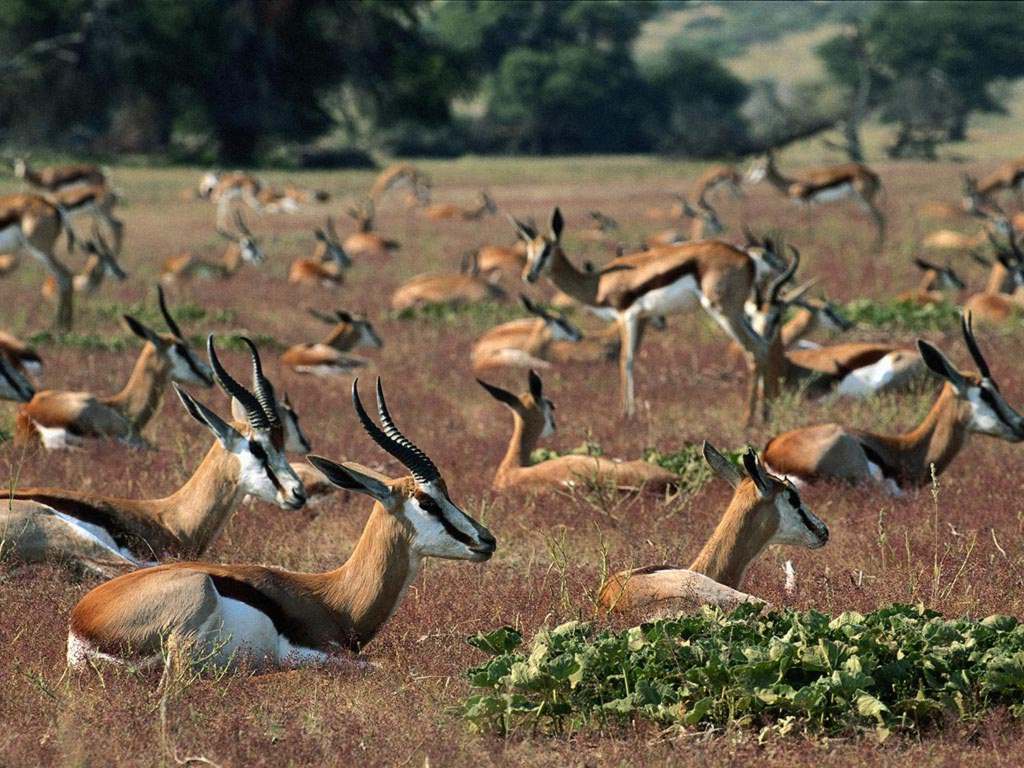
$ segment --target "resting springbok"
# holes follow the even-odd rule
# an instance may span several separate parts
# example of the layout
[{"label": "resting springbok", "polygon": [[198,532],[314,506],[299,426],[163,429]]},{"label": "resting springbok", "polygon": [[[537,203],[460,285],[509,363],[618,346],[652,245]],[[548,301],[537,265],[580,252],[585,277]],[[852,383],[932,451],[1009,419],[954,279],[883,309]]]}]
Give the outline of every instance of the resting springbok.
[{"label": "resting springbok", "polygon": [[896,297],[897,301],[914,303],[920,305],[942,304],[948,300],[944,292],[964,290],[966,286],[962,280],[948,264],[944,267],[932,263],[920,258],[915,258],[914,263],[917,268],[922,271],[921,279],[915,289],[899,293]]},{"label": "resting springbok", "polygon": [[375,180],[368,196],[372,201],[376,202],[389,192],[398,189],[405,189],[407,196],[406,202],[410,207],[429,204],[431,193],[432,181],[429,175],[409,163],[396,163],[385,168]]},{"label": "resting springbok", "polygon": [[688,218],[692,220],[687,234],[675,229],[664,230],[645,237],[644,244],[649,248],[678,244],[683,242],[703,240],[714,237],[724,232],[724,228],[715,211],[707,201],[702,198],[697,200],[697,208],[691,207],[686,197],[681,197],[682,211],[681,218]]},{"label": "resting springbok", "polygon": [[528,259],[522,278],[528,283],[534,283],[545,273],[556,287],[607,320],[615,320],[620,330],[620,369],[623,413],[631,416],[635,411],[633,368],[643,322],[649,318],[686,312],[699,303],[724,330],[748,352],[764,355],[764,341],[750,326],[744,306],[756,283],[785,266],[769,247],[751,247],[744,251],[721,241],[711,240],[660,248],[615,258],[598,272],[579,271],[566,257],[560,242],[564,222],[560,210],[555,208],[548,233],[540,234],[526,224],[513,219],[519,237],[527,243]]},{"label": "resting springbok", "polygon": [[907,433],[890,436],[849,428],[833,423],[796,429],[773,438],[765,448],[764,459],[772,471],[800,482],[835,479],[858,483],[871,481],[882,483],[891,494],[899,495],[905,487],[919,487],[930,483],[932,464],[936,474],[942,473],[958,454],[971,433],[989,435],[1013,443],[1024,441],[1024,419],[1007,402],[999,390],[973,335],[970,314],[962,316],[962,328],[967,346],[980,374],[960,372],[938,349],[923,340],[918,340],[918,347],[926,365],[945,382],[932,408],[918,427]]},{"label": "resting springbok", "polygon": [[42,374],[43,362],[37,351],[11,334],[0,330],[0,358],[5,358],[10,365],[20,373],[35,376]]},{"label": "resting springbok", "polygon": [[169,497],[147,500],[124,499],[69,489],[33,487],[15,489],[0,509],[0,528],[15,557],[25,563],[53,559],[103,574],[170,556],[200,557],[220,533],[244,495],[249,494],[288,510],[297,510],[305,504],[304,487],[289,465],[283,453],[283,430],[271,395],[257,387],[254,394],[244,389],[224,370],[215,354],[212,335],[208,342],[210,360],[222,390],[244,404],[247,424],[229,424],[178,386],[174,388],[190,415],[212,432],[216,440],[188,481]]},{"label": "resting springbok", "polygon": [[508,391],[478,379],[478,383],[493,397],[512,410],[514,429],[507,451],[496,472],[492,485],[495,490],[501,491],[513,488],[530,491],[549,491],[587,484],[608,485],[624,491],[645,491],[662,494],[678,485],[679,476],[659,466],[643,460],[623,461],[584,455],[564,455],[534,465],[530,465],[530,455],[541,438],[551,436],[555,430],[554,404],[543,396],[543,384],[538,374],[532,369],[529,373],[529,391],[517,396]]},{"label": "resting springbok", "polygon": [[352,257],[384,258],[400,248],[400,244],[394,240],[384,238],[373,231],[375,214],[375,207],[373,201],[369,199],[365,199],[347,209],[347,214],[357,224],[357,231],[345,238],[342,244],[344,251]]},{"label": "resting springbok", "polygon": [[338,568],[324,573],[302,573],[255,565],[221,565],[197,562],[168,564],[122,576],[93,589],[72,610],[68,642],[68,664],[79,668],[92,659],[158,659],[169,644],[194,660],[230,668],[244,662],[260,667],[294,667],[330,663],[342,665],[350,662],[345,653],[360,651],[372,640],[395,611],[426,557],[482,562],[489,560],[497,548],[493,534],[450,500],[449,491],[435,464],[394,425],[378,381],[379,427],[368,417],[353,382],[353,400],[356,413],[369,437],[410,471],[411,477],[390,479],[354,463],[339,464],[314,455],[308,460],[339,487],[370,496],[375,501],[365,528],[349,559]]},{"label": "resting springbok", "polygon": [[15,440],[23,444],[37,437],[48,451],[76,447],[88,438],[116,438],[136,447],[146,446],[142,432],[159,410],[168,382],[173,381],[210,387],[214,384],[209,369],[193,353],[186,338],[167,309],[162,290],[158,288],[159,305],[170,334],[159,334],[128,314],[123,319],[130,329],[145,342],[127,383],[118,394],[102,397],[89,392],[42,390],[29,402],[18,409]]},{"label": "resting springbok", "polygon": [[[989,201],[975,201],[966,209],[972,218],[982,222],[982,228],[973,235],[968,235],[954,230],[942,229],[929,233],[921,242],[923,248],[932,251],[946,251],[963,252],[979,247],[984,244],[986,240],[996,236],[1008,237],[1013,230],[1015,216],[1011,219],[996,203]],[[977,200],[975,195],[964,199]]]},{"label": "resting springbok", "polygon": [[182,253],[165,260],[162,267],[161,281],[168,284],[197,277],[209,277],[221,279],[229,279],[239,270],[243,263],[258,265],[266,259],[257,239],[248,228],[240,212],[235,210],[235,220],[238,230],[238,235],[218,227],[217,233],[229,242],[220,260],[205,259],[189,252]]},{"label": "resting springbok", "polygon": [[1019,203],[1024,202],[1024,158],[1018,158],[1004,163],[990,173],[978,179],[966,174],[963,175],[965,193],[963,203],[965,210],[971,211],[981,204],[994,202],[994,195],[1004,191],[1014,191],[1017,195]]},{"label": "resting springbok", "polygon": [[517,277],[521,274],[526,264],[527,254],[526,244],[517,238],[516,243],[511,246],[501,246],[489,245],[481,247],[476,254],[476,262],[479,273],[493,283],[505,275]]},{"label": "resting springbok", "polygon": [[62,232],[66,232],[69,248],[74,246],[74,234],[58,207],[40,195],[28,194],[0,195],[0,254],[16,254],[25,250],[40,262],[54,278],[58,287],[57,328],[70,331],[73,320],[73,274],[54,254],[55,244]]},{"label": "resting springbok", "polygon": [[102,185],[75,186],[50,194],[50,199],[61,211],[68,223],[81,216],[91,217],[95,228],[102,221],[112,235],[113,246],[112,251],[115,255],[120,255],[123,243],[124,223],[114,215],[114,208],[118,201],[117,195],[106,186]]},{"label": "resting springbok", "polygon": [[992,267],[984,290],[969,297],[964,306],[965,311],[971,312],[973,317],[989,322],[1001,323],[1016,315],[1024,314],[1024,255],[1015,236],[1011,235],[1008,239],[1009,251],[994,238],[991,238],[996,254],[996,260]]},{"label": "resting springbok", "polygon": [[885,233],[885,218],[875,201],[881,186],[879,176],[864,164],[854,162],[830,166],[806,171],[798,177],[785,176],[777,168],[773,151],[769,150],[762,159],[754,161],[747,175],[747,182],[755,184],[765,180],[791,200],[801,205],[833,202],[849,197],[854,199],[871,217],[876,226],[878,243],[882,243]]},{"label": "resting springbok", "polygon": [[493,200],[486,191],[481,190],[479,194],[480,204],[472,208],[465,208],[452,203],[440,203],[429,205],[422,209],[424,216],[428,219],[434,221],[456,220],[473,221],[478,220],[487,215],[493,215],[497,213],[497,206]]},{"label": "resting springbok", "polygon": [[321,285],[325,287],[339,287],[344,281],[344,270],[351,266],[352,262],[339,241],[333,217],[328,216],[324,227],[316,229],[314,233],[316,242],[312,258],[294,260],[290,267],[288,280],[292,283],[309,283]]},{"label": "resting springbok", "polygon": [[824,547],[830,537],[827,525],[806,507],[792,484],[771,474],[759,461],[756,453],[749,448],[743,457],[744,473],[706,441],[703,446],[703,455],[714,472],[734,489],[733,498],[714,531],[688,569],[665,565],[630,569],[613,574],[600,588],[598,603],[607,612],[645,611],[650,617],[692,612],[708,605],[731,609],[742,603],[763,601],[739,590],[750,564],[770,545],[783,545],[817,549]]},{"label": "resting springbok", "polygon": [[19,403],[28,403],[36,393],[34,387],[21,370],[0,349],[0,400],[7,400]]},{"label": "resting springbok", "polygon": [[[106,276],[112,276],[123,282],[127,276],[98,230],[94,226],[93,239],[83,243],[83,249],[89,254],[81,271],[73,275],[72,280],[73,292],[87,296],[97,292]],[[52,275],[48,275],[41,287],[41,293],[44,298],[52,301],[58,298],[58,285]]]},{"label": "resting springbok", "polygon": [[480,275],[476,254],[468,253],[463,255],[459,273],[428,274],[416,276],[395,290],[390,301],[391,309],[397,312],[419,309],[431,305],[459,306],[485,301],[504,301],[507,293],[499,286]]},{"label": "resting springbok", "polygon": [[25,181],[32,186],[48,193],[59,193],[76,186],[104,186],[108,183],[105,174],[99,166],[92,164],[75,164],[60,166],[54,166],[37,169],[31,168],[25,158],[17,158],[14,162],[14,170],[15,176]]},{"label": "resting springbok", "polygon": [[368,360],[347,353],[359,346],[371,348],[381,348],[384,344],[365,315],[358,315],[337,309],[333,316],[321,313],[315,310],[309,310],[310,315],[333,327],[321,342],[297,344],[291,347],[282,354],[280,360],[282,365],[299,374],[310,374],[321,377],[352,374],[356,369],[368,366]]},{"label": "resting springbok", "polygon": [[534,317],[510,321],[490,329],[475,341],[471,353],[472,367],[475,372],[507,367],[547,369],[551,367],[553,346],[557,342],[577,343],[583,339],[582,333],[561,314],[553,314],[535,304],[526,295],[519,295],[522,306]]}]

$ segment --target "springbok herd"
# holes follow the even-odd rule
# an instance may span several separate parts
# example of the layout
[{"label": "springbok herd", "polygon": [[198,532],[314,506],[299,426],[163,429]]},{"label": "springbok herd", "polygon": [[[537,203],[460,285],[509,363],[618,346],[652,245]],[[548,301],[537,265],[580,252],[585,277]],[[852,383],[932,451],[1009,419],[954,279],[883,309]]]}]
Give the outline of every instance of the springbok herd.
[{"label": "springbok herd", "polygon": [[[186,413],[215,438],[206,455],[179,489],[165,498],[129,499],[67,488],[22,486],[15,479],[0,517],[4,556],[28,567],[45,560],[109,579],[85,594],[71,612],[66,655],[71,667],[106,661],[146,665],[172,645],[195,659],[220,665],[292,666],[346,663],[373,638],[397,608],[427,557],[484,562],[498,549],[494,535],[453,501],[440,468],[396,425],[380,377],[357,377],[374,365],[353,350],[384,347],[370,317],[350,311],[307,309],[326,329],[323,339],[289,346],[280,357],[280,369],[318,384],[326,397],[340,385],[350,389],[354,414],[371,440],[409,472],[392,478],[361,464],[310,455],[292,463],[286,454],[312,450],[294,405],[268,380],[256,343],[240,339],[252,365],[244,383],[221,362],[226,341],[209,334],[201,351],[175,319],[174,294],[188,280],[238,280],[267,261],[267,244],[254,230],[260,217],[329,204],[328,193],[296,187],[272,188],[251,174],[210,172],[189,195],[216,205],[215,228],[227,243],[219,259],[184,252],[163,260],[153,301],[165,326],[157,329],[128,314],[122,320],[143,345],[126,385],[114,394],[36,388],[45,363],[30,346],[0,331],[0,397],[16,403],[14,441],[31,461],[45,461],[46,452],[73,449],[84,463],[96,441],[121,441],[129,468],[150,446],[145,435],[171,385]],[[818,481],[877,484],[893,495],[927,484],[949,466],[973,432],[1015,443],[1024,440],[1024,419],[999,390],[973,325],[1007,323],[1024,309],[1024,255],[1018,245],[1024,214],[1007,214],[999,199],[1024,193],[1024,159],[1000,167],[983,179],[964,178],[962,199],[947,209],[977,222],[977,235],[931,232],[921,242],[931,252],[971,256],[991,269],[985,289],[971,294],[950,266],[919,257],[920,285],[888,298],[929,305],[965,290],[961,330],[973,367],[966,371],[926,340],[818,345],[807,338],[818,329],[845,332],[851,325],[828,299],[812,294],[813,278],[797,286],[800,249],[742,226],[735,241],[714,208],[714,199],[764,180],[811,215],[816,204],[852,200],[869,215],[880,249],[887,233],[882,180],[857,162],[786,176],[770,153],[743,173],[730,166],[714,166],[668,207],[647,210],[647,219],[673,222],[680,228],[652,231],[635,250],[620,244],[618,221],[596,210],[578,238],[617,252],[603,264],[582,263],[562,246],[566,222],[557,207],[546,224],[508,214],[513,245],[487,245],[463,255],[460,271],[416,276],[393,292],[389,308],[400,316],[430,306],[509,301],[514,285],[528,317],[494,326],[474,342],[468,363],[484,391],[512,413],[511,437],[493,479],[493,492],[541,494],[594,481],[617,493],[647,492],[671,499],[680,477],[654,463],[570,454],[531,464],[531,454],[555,428],[555,405],[545,394],[541,373],[563,366],[591,366],[599,381],[617,360],[623,418],[637,412],[637,354],[646,331],[666,328],[667,317],[701,307],[719,329],[723,355],[743,358],[748,378],[746,424],[765,421],[779,397],[811,400],[906,392],[930,375],[942,381],[933,405],[918,426],[903,434],[878,434],[835,423],[806,426],[774,436],[760,453],[749,448],[734,462],[705,441],[703,459],[734,490],[733,497],[697,558],[686,568],[656,565],[611,574],[595,598],[605,610],[654,614],[757,600],[740,590],[748,566],[770,543],[819,549],[829,541],[829,528],[801,502],[800,488]],[[106,277],[128,278],[118,263],[126,228],[115,212],[120,200],[104,170],[91,164],[35,169],[19,159],[14,171],[32,190],[0,197],[0,274],[7,275],[27,256],[46,268],[41,298],[55,303],[58,332],[73,329],[75,304],[100,291]],[[213,563],[202,559],[246,496],[294,511],[338,489],[369,496],[373,508],[349,559],[336,570],[309,574],[271,566]],[[472,207],[431,203],[431,180],[415,166],[400,163],[383,172],[366,196],[345,207],[354,229],[343,237],[331,215],[313,234],[311,255],[291,263],[288,282],[339,291],[353,265],[400,261],[402,245],[376,231],[375,211],[390,199],[430,231],[495,215],[499,206],[486,191]],[[585,336],[566,313],[574,308],[608,322],[607,331]],[[514,370],[526,381],[521,393],[492,384],[494,374]],[[229,400],[216,407],[201,402],[196,393],[217,386]],[[77,273],[68,262],[78,250],[85,256]],[[371,414],[363,403],[368,387],[377,410]],[[75,231],[87,219],[88,237]]]}]

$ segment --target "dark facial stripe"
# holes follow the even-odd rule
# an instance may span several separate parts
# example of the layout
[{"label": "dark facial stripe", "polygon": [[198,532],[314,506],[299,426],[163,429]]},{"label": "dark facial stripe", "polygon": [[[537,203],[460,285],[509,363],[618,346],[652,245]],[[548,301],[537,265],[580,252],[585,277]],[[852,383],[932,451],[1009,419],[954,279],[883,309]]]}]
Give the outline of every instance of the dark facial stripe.
[{"label": "dark facial stripe", "polygon": [[467,546],[473,546],[475,543],[472,538],[465,534],[455,526],[446,516],[443,511],[434,499],[428,494],[420,491],[416,491],[415,498],[421,508],[430,515],[438,520],[448,535],[455,540]]},{"label": "dark facial stripe", "polygon": [[262,446],[254,440],[249,441],[250,450],[257,459],[273,485],[278,492],[283,494],[284,491],[280,482],[270,465],[268,456]]}]

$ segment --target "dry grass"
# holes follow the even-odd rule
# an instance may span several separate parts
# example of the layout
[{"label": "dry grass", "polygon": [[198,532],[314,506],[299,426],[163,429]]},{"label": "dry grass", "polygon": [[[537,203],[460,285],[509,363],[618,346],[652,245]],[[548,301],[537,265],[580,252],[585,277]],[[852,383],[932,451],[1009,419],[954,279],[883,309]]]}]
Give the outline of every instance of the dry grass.
[{"label": "dry grass", "polygon": [[[0,565],[0,765],[171,765],[187,756],[202,756],[220,765],[487,765],[723,765],[752,760],[768,765],[1015,764],[1021,727],[1000,715],[916,740],[894,738],[881,749],[869,741],[758,740],[748,733],[661,734],[646,726],[561,740],[524,737],[508,742],[473,735],[447,711],[467,689],[461,673],[481,657],[462,640],[474,632],[507,623],[531,632],[541,625],[594,613],[592,598],[606,552],[610,568],[656,562],[688,562],[729,500],[721,483],[666,506],[655,499],[626,498],[610,505],[591,497],[494,495],[488,485],[511,428],[510,416],[475,385],[468,367],[468,349],[480,322],[397,321],[386,317],[387,294],[406,276],[452,264],[467,247],[510,240],[511,230],[500,216],[478,223],[428,224],[393,205],[381,207],[378,227],[403,245],[391,262],[357,263],[343,291],[305,291],[284,282],[289,262],[312,249],[311,224],[343,206],[337,201],[299,216],[265,216],[253,225],[266,239],[269,261],[225,283],[201,282],[175,289],[171,302],[206,306],[210,318],[186,323],[189,332],[247,330],[288,344],[311,339],[323,331],[300,307],[349,307],[371,313],[387,346],[375,353],[397,420],[443,468],[454,498],[493,527],[500,549],[490,564],[431,563],[366,656],[380,668],[371,674],[313,670],[220,679],[180,679],[161,696],[159,671],[138,675],[112,670],[68,676],[63,666],[66,620],[70,608],[94,582],[76,582],[55,566]],[[833,538],[823,551],[771,550],[753,567],[746,587],[774,602],[832,611],[865,610],[896,601],[919,601],[950,614],[1024,613],[1019,449],[978,437],[943,477],[937,518],[927,491],[895,501],[873,491],[820,486],[805,493],[808,502],[831,526]],[[649,445],[666,450],[706,437],[722,446],[765,443],[770,429],[742,430],[742,379],[723,362],[724,337],[701,316],[672,318],[668,332],[650,334],[638,362],[640,414],[632,423],[619,419],[614,368],[566,368],[545,377],[546,390],[558,405],[560,431],[549,444],[565,450],[592,435],[611,456],[636,457]],[[828,294],[840,300],[894,293],[917,280],[909,258],[926,223],[914,213],[922,200],[956,196],[958,166],[881,165],[892,235],[884,253],[872,253],[870,223],[853,208],[825,208],[806,219],[765,188],[721,207],[733,233],[742,219],[758,227],[783,225]],[[544,220],[556,202],[566,209],[571,255],[602,260],[607,255],[594,244],[578,249],[572,237],[595,207],[623,222],[630,243],[644,232],[642,212],[688,184],[698,167],[649,159],[599,158],[540,161],[471,159],[427,166],[436,179],[436,199],[469,203],[478,187],[487,186],[503,210]],[[127,284],[108,285],[80,310],[78,329],[104,336],[125,334],[113,319],[120,305],[155,301],[153,286],[162,258],[188,246],[211,254],[220,247],[208,204],[178,201],[199,171],[114,168],[116,184],[125,194]],[[0,445],[0,475],[27,482],[106,490],[128,496],[162,495],[177,486],[201,457],[210,438],[169,399],[154,426],[157,452],[127,454],[116,445],[45,457]],[[219,561],[262,561],[303,569],[329,568],[347,556],[369,509],[364,498],[337,498],[316,514],[284,512],[263,504],[241,509],[209,556]],[[384,457],[357,428],[345,387],[282,374],[272,357],[268,373],[292,395],[317,453],[376,464]],[[45,345],[46,386],[111,391],[126,378],[137,346],[126,352],[87,352],[71,346]],[[778,427],[833,417],[884,429],[904,428],[927,407],[929,394],[872,405],[780,408]],[[39,269],[29,262],[0,286],[6,328],[27,335],[48,325],[53,309],[38,300]],[[985,332],[983,342],[1010,402],[1024,403],[1021,338]],[[301,181],[341,194],[367,188],[368,173],[306,175]],[[800,588],[795,599],[784,595],[782,564],[789,557],[795,562]],[[958,338],[934,338],[960,362],[968,359]],[[976,287],[984,276],[965,259],[962,270]],[[240,371],[241,355],[228,353],[229,364]],[[222,398],[200,392],[204,400],[223,406]]]}]

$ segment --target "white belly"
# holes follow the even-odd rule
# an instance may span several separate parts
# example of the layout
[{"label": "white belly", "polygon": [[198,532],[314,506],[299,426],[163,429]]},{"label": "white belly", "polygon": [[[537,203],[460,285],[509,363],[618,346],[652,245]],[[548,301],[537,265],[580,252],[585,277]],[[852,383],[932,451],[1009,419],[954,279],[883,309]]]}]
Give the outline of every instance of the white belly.
[{"label": "white belly", "polygon": [[815,193],[809,197],[811,201],[817,203],[823,203],[834,202],[852,196],[854,190],[851,183],[843,184],[827,188]]},{"label": "white belly", "polygon": [[42,371],[42,363],[34,360],[26,360],[21,362],[26,371],[34,376],[39,375]]},{"label": "white belly", "polygon": [[894,497],[900,497],[904,494],[896,482],[891,478],[886,478],[881,468],[875,463],[868,461],[867,466],[872,479],[881,484],[890,495]]},{"label": "white belly", "polygon": [[45,427],[33,422],[34,425],[40,436],[41,442],[46,450],[66,450],[81,444],[81,439],[70,434],[65,428],[59,427]]},{"label": "white belly", "polygon": [[12,225],[0,230],[0,253],[7,254],[18,251],[22,247],[23,241],[21,233],[20,225]]},{"label": "white belly", "polygon": [[885,356],[872,365],[866,366],[853,371],[844,377],[837,388],[837,393],[842,396],[857,397],[866,397],[881,391],[891,384],[897,373],[893,353]]},{"label": "white belly", "polygon": [[687,275],[666,286],[650,291],[639,298],[629,310],[631,312],[638,312],[643,316],[667,315],[683,311],[695,305],[700,297],[701,293],[696,280],[692,275]]},{"label": "white belly", "polygon": [[124,559],[133,564],[139,564],[139,562],[129,550],[120,547],[103,527],[83,521],[60,512],[53,509],[54,514],[69,526],[76,535],[108,550],[116,557]]},{"label": "white belly", "polygon": [[588,305],[584,305],[585,310],[601,319],[608,322],[612,322],[617,319],[617,315],[616,311],[607,307],[597,307]]}]

